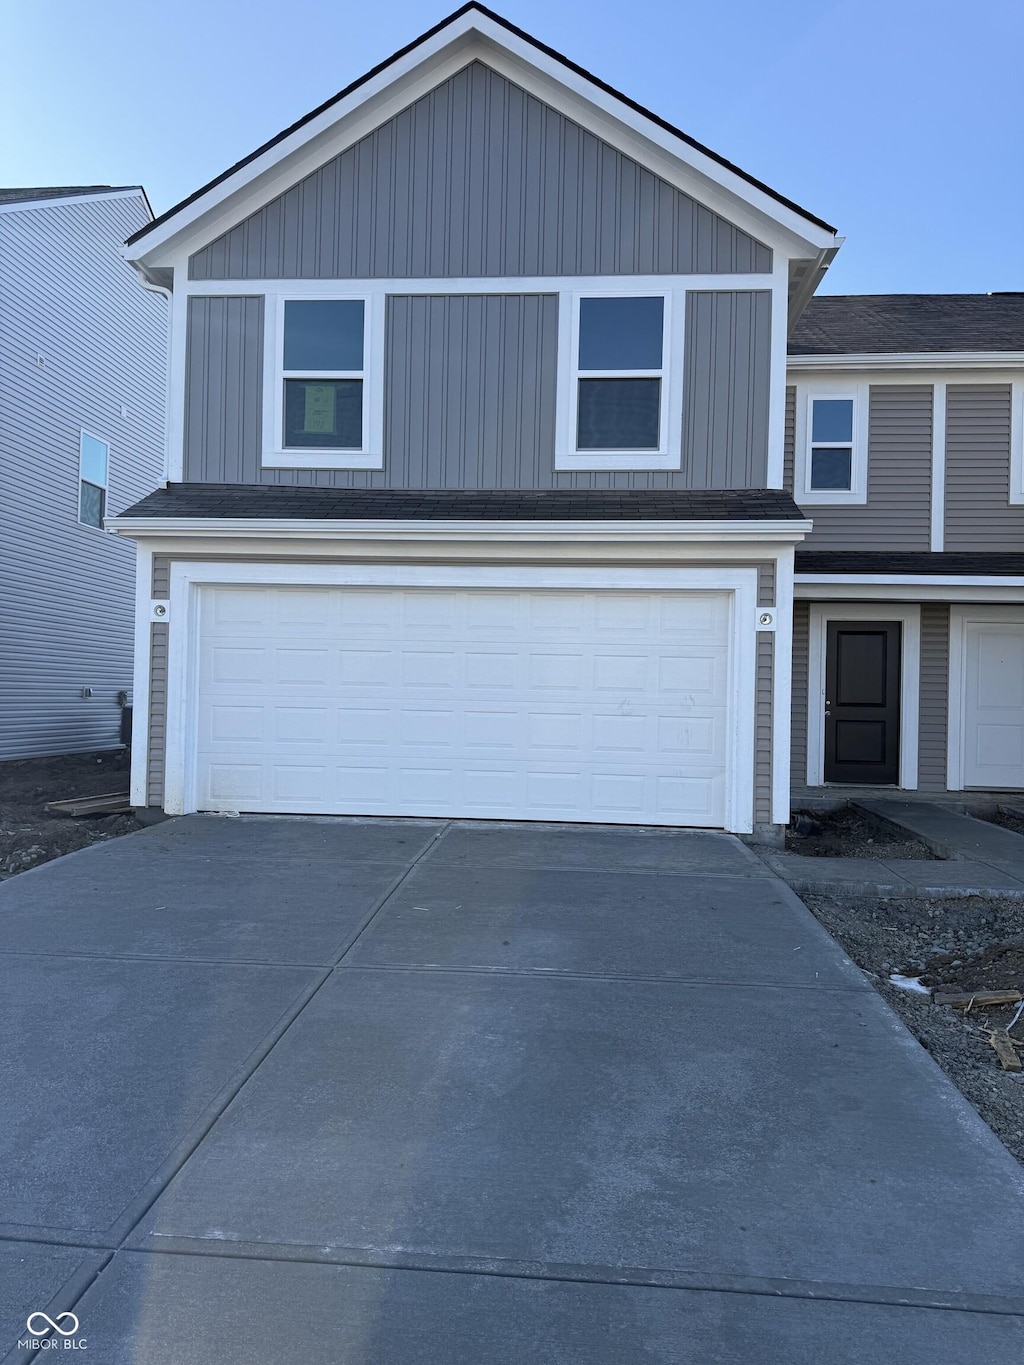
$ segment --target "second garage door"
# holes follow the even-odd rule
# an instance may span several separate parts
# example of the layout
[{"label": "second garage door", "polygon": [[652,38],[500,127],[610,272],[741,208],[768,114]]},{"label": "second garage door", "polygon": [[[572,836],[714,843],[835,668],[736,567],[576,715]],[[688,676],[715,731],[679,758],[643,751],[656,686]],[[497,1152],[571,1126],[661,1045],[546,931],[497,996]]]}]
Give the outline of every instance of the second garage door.
[{"label": "second garage door", "polygon": [[200,589],[195,797],[199,810],[431,816],[722,826],[725,819],[730,680],[731,594],[724,592],[495,591],[474,589],[210,587]]}]

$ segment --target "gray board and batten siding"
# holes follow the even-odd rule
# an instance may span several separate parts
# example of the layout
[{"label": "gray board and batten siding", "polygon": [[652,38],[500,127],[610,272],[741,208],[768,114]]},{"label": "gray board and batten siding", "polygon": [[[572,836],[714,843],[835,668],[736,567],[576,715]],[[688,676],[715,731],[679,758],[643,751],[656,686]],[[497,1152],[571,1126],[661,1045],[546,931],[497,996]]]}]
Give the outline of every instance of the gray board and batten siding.
[{"label": "gray board and batten siding", "polygon": [[770,249],[478,60],[474,61],[191,257],[188,271],[193,280],[321,279],[519,277],[660,274],[770,273],[773,265]]},{"label": "gray board and batten siding", "polygon": [[116,697],[133,686],[135,546],[79,521],[79,458],[81,429],[109,444],[107,511],[116,515],[153,489],[163,476],[167,313],[165,300],[140,288],[134,270],[119,254],[124,239],[151,220],[143,191],[80,194],[68,188],[61,203],[33,195],[32,201],[0,216],[0,760],[112,748],[119,743],[121,711]]},{"label": "gray board and batten siding", "polygon": [[556,472],[554,462],[559,298],[557,294],[393,295],[386,301],[384,469],[376,471],[262,469],[261,464],[265,311],[262,296],[193,296],[188,304],[184,448],[184,481],[264,483],[362,488],[542,488],[717,489],[766,486],[771,339],[771,293],[763,290],[693,291],[687,295],[682,461],[679,471]]}]

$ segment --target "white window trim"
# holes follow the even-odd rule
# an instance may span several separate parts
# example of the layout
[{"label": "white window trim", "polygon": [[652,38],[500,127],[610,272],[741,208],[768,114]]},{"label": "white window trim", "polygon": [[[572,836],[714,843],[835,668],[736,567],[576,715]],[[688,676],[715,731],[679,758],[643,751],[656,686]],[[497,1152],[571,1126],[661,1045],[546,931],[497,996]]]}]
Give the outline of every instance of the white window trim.
[{"label": "white window trim", "polygon": [[[102,438],[85,428],[80,428],[79,445],[79,473],[77,489],[76,517],[78,524],[91,531],[105,533],[104,524],[109,498],[111,447],[109,440]],[[87,436],[106,448],[106,475],[104,485],[98,485],[91,479],[86,479],[82,469],[83,449],[83,439]],[[81,485],[86,482],[92,487],[103,487],[103,514],[100,526],[95,526],[91,523],[82,520],[81,511]]]},{"label": "white window trim", "polygon": [[[795,446],[794,499],[800,505],[864,505],[867,501],[868,428],[869,386],[865,383],[832,382],[828,383],[799,385],[797,391]],[[851,466],[851,486],[849,490],[816,490],[811,488],[811,406],[813,401],[822,399],[853,400],[853,432]]]},{"label": "white window trim", "polygon": [[1013,505],[1024,505],[1024,380],[1014,379],[1011,385],[1011,449],[1009,503]]},{"label": "white window trim", "polygon": [[196,809],[195,785],[198,738],[196,723],[199,643],[199,588],[206,584],[401,586],[455,588],[679,590],[724,591],[732,595],[729,684],[731,721],[727,746],[725,828],[736,833],[752,832],[755,735],[757,566],[715,568],[521,565],[246,563],[179,561],[171,565],[170,586],[164,809],[170,814],[184,814]]},{"label": "white window trim", "polygon": [[947,789],[953,791],[964,790],[963,773],[963,747],[965,739],[964,713],[966,700],[967,630],[969,624],[981,622],[1009,623],[1024,622],[1024,607],[981,605],[951,606],[950,613],[947,733]]},{"label": "white window trim", "polygon": [[921,629],[919,604],[888,603],[812,603],[810,610],[807,719],[807,786],[813,787],[825,786],[824,763],[827,627],[830,621],[896,621],[901,623],[900,714],[900,743],[898,788],[906,790],[917,790],[918,776]]},{"label": "white window trim", "polygon": [[[591,288],[576,288],[559,292],[559,324],[555,450],[555,469],[564,471],[583,470],[675,470],[681,468],[683,401],[683,353],[687,289],[667,284],[644,288],[639,280],[628,279],[613,283],[600,283]],[[582,298],[661,297],[664,301],[662,366],[660,371],[580,371],[578,365],[579,317]],[[576,447],[578,387],[579,378],[609,378],[652,377],[657,374],[661,379],[661,400],[659,446],[657,450],[629,451],[600,450],[582,451]]]},{"label": "white window trim", "polygon": [[[262,462],[263,468],[318,469],[383,469],[383,388],[386,293],[384,289],[364,290],[346,288],[345,282],[334,282],[330,293],[304,288],[303,282],[265,295],[264,395]],[[323,379],[361,377],[363,384],[362,446],[360,450],[328,449],[291,450],[284,448],[284,382],[286,374],[299,375],[284,370],[284,319],[287,300],[361,300],[364,304],[363,369],[361,373],[325,371],[320,375]],[[310,377],[310,372],[303,372],[302,377]]]}]

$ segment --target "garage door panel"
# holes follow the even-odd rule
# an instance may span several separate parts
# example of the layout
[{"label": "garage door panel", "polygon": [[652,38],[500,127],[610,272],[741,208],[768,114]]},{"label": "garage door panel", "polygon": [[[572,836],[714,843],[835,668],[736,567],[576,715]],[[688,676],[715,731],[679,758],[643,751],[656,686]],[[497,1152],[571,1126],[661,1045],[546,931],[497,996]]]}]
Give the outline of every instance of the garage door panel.
[{"label": "garage door panel", "polygon": [[731,609],[726,593],[494,592],[332,588],[310,592],[211,588],[202,590],[198,714],[197,804],[202,808],[314,813],[410,814],[716,825],[724,824]]}]

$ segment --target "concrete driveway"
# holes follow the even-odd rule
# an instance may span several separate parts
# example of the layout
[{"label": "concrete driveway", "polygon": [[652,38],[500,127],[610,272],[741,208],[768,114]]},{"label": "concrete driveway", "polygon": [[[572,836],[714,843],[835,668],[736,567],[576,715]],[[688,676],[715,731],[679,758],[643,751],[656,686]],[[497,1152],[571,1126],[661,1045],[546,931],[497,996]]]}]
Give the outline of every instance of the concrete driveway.
[{"label": "concrete driveway", "polygon": [[652,831],[378,821],[188,818],[72,855],[0,886],[0,1013],[4,1039],[0,1139],[0,1350],[22,1359],[29,1313],[75,1311],[91,1365],[277,1365],[290,1360],[350,1365],[594,1365],[692,1360],[786,1365],[1024,1358],[1024,1185],[1022,1171],[789,890],[732,837]]}]

